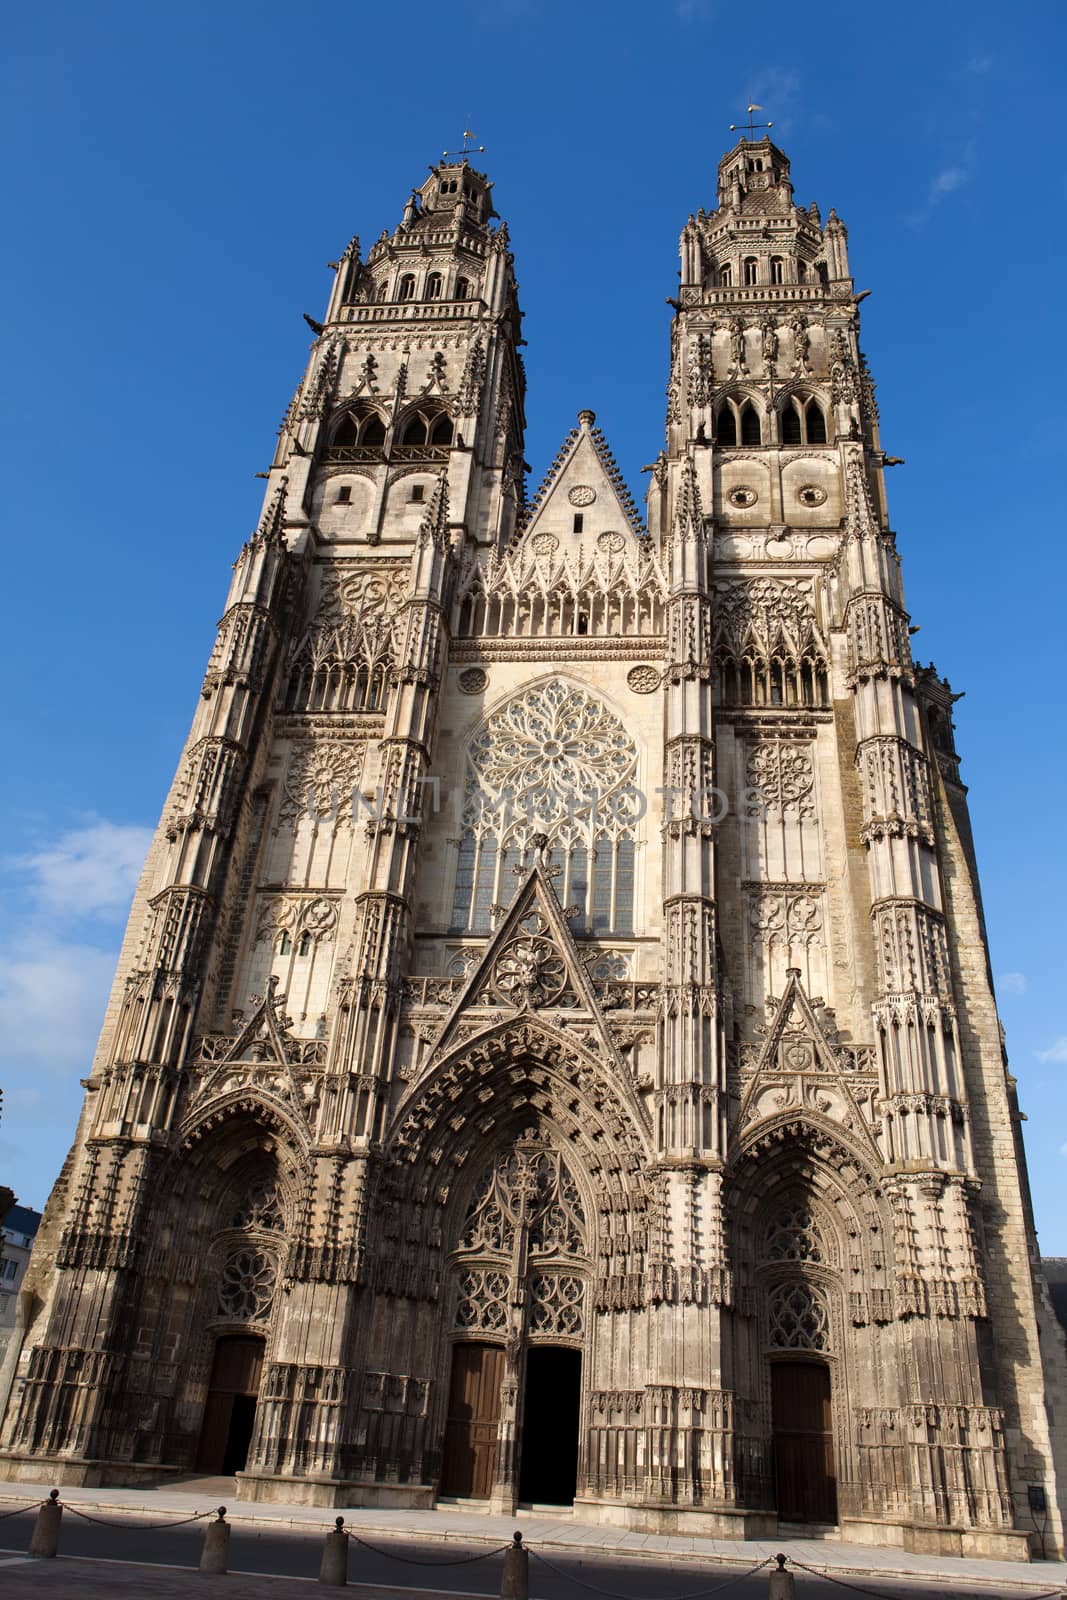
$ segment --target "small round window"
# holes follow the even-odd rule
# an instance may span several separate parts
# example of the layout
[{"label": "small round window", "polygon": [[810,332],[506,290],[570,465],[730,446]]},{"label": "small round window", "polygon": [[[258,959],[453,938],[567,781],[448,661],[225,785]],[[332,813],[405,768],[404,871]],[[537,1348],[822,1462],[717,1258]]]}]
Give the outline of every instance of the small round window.
[{"label": "small round window", "polygon": [[755,504],[758,498],[756,491],[748,486],[739,486],[729,491],[728,498],[731,504],[739,508],[747,508]]},{"label": "small round window", "polygon": [[815,485],[806,485],[798,491],[798,501],[807,508],[814,508],[822,505],[826,502],[827,496],[825,490]]}]

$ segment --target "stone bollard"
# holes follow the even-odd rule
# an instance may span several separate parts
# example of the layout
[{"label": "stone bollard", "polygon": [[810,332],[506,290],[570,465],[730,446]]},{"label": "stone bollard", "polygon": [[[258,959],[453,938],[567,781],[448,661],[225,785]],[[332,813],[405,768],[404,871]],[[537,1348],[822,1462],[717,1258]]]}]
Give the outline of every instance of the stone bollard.
[{"label": "stone bollard", "polygon": [[228,1544],[230,1533],[230,1527],[225,1521],[226,1506],[219,1506],[216,1520],[207,1526],[199,1567],[201,1573],[214,1574],[225,1574],[227,1570]]},{"label": "stone bollard", "polygon": [[43,1558],[55,1558],[57,1554],[63,1507],[59,1502],[59,1491],[53,1488],[47,1501],[43,1502],[39,1510],[28,1547],[28,1555]]},{"label": "stone bollard", "polygon": [[505,1550],[500,1592],[501,1600],[528,1600],[529,1592],[529,1553],[522,1543],[522,1534],[517,1530],[513,1536],[512,1545]]},{"label": "stone bollard", "polygon": [[335,1520],[335,1528],[326,1534],[318,1582],[322,1584],[334,1586],[343,1586],[347,1584],[349,1534],[343,1529],[344,1518],[339,1516]]},{"label": "stone bollard", "polygon": [[775,1558],[777,1562],[777,1569],[770,1574],[768,1596],[768,1600],[795,1600],[795,1580],[792,1574],[786,1570],[785,1565],[787,1558],[784,1554],[778,1553]]}]

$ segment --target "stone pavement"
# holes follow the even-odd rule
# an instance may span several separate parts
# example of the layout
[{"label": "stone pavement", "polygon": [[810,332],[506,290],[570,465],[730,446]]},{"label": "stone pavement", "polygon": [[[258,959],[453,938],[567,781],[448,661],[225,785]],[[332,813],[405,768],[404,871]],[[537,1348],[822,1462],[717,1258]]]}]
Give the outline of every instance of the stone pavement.
[{"label": "stone pavement", "polygon": [[[643,1533],[575,1521],[568,1512],[524,1509],[511,1518],[449,1505],[428,1510],[345,1507],[327,1508],[239,1501],[234,1479],[184,1479],[167,1486],[144,1489],[71,1486],[59,1491],[64,1504],[108,1515],[130,1514],[146,1518],[187,1517],[224,1503],[234,1525],[256,1523],[324,1534],[342,1514],[348,1530],[358,1536],[390,1536],[499,1546],[509,1542],[514,1529],[520,1528],[530,1549],[670,1560],[672,1564],[751,1564],[781,1551],[797,1562],[839,1578],[920,1579],[946,1583],[988,1585],[991,1594],[1020,1596],[1067,1587],[1067,1563],[1059,1561],[1024,1563],[912,1554],[898,1549],[855,1545],[827,1539],[783,1539],[734,1541],[689,1535]],[[0,1482],[0,1515],[17,1505],[46,1498],[53,1485]],[[20,1567],[0,1568],[5,1595],[17,1593],[8,1584]],[[397,1600],[397,1590],[381,1591],[382,1600]],[[227,1587],[226,1593],[236,1598],[238,1590]]]}]

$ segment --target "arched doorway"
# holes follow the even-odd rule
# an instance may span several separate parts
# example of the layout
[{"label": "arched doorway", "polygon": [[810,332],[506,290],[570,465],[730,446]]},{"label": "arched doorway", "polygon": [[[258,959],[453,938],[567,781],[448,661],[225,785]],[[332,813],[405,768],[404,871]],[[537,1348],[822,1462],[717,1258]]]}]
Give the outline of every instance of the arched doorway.
[{"label": "arched doorway", "polygon": [[197,1468],[205,1473],[228,1475],[244,1469],[253,1432],[266,1341],[261,1337],[246,1334],[219,1337],[216,1345],[197,1458]]},{"label": "arched doorway", "polygon": [[453,1253],[452,1328],[459,1339],[453,1344],[440,1487],[442,1495],[514,1504],[519,1499],[555,1504],[573,1504],[577,1484],[582,1355],[587,1329],[589,1254],[587,1205],[562,1151],[549,1139],[527,1134],[485,1166],[469,1195]]},{"label": "arched doorway", "polygon": [[778,1516],[781,1522],[832,1524],[837,1522],[836,1470],[833,1437],[831,1379],[828,1364],[820,1361],[775,1361],[772,1365],[772,1419]]}]

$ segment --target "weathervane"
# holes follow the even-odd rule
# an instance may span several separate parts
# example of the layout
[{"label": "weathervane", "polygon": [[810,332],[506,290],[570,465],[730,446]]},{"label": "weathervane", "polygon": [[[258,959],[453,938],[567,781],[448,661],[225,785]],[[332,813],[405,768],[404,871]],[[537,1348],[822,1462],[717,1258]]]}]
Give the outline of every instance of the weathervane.
[{"label": "weathervane", "polygon": [[755,142],[752,138],[755,128],[773,128],[773,122],[769,120],[767,124],[753,124],[752,115],[755,111],[766,109],[760,105],[753,103],[747,106],[749,120],[747,126],[747,136],[744,125],[730,124],[730,131],[741,131],[751,142]]},{"label": "weathervane", "polygon": [[442,160],[449,160],[456,157],[464,159],[471,153],[484,153],[486,147],[472,144],[475,134],[468,128],[463,131],[463,143],[461,149],[455,152],[444,151],[442,156]]}]

